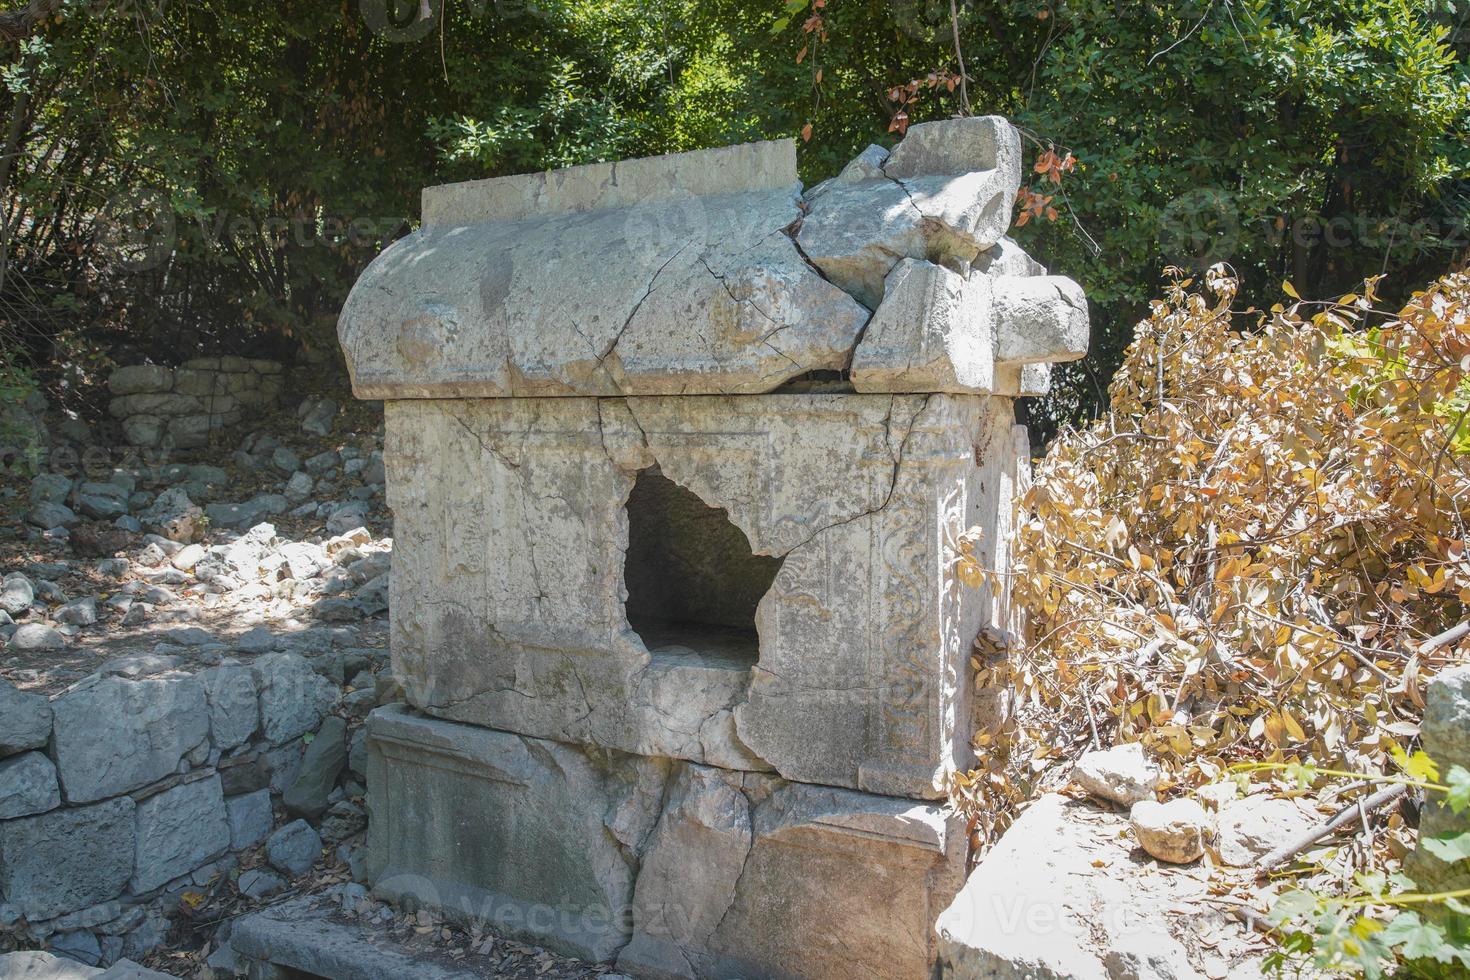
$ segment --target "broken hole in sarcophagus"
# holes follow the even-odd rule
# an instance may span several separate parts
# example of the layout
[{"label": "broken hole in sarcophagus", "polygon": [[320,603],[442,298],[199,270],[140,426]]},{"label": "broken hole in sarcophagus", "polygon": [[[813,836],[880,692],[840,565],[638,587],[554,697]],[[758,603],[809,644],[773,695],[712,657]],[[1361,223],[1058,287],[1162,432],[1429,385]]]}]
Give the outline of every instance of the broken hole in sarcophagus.
[{"label": "broken hole in sarcophagus", "polygon": [[782,563],[782,558],[754,555],[744,532],[730,521],[726,510],[709,506],[695,494],[664,476],[656,465],[639,472],[627,503],[629,535],[625,561],[626,618],[654,656],[699,658],[720,666],[749,667],[758,659],[758,639],[755,621],[757,604],[769,589]]}]

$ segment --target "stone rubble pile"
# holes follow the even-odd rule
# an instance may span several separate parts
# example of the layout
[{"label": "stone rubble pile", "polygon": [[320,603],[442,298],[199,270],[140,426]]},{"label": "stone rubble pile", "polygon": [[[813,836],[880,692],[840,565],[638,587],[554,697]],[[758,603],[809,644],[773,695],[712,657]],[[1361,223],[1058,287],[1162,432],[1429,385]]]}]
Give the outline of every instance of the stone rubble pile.
[{"label": "stone rubble pile", "polygon": [[[55,472],[41,473],[31,481],[26,519],[38,544],[68,546],[76,556],[99,558],[94,570],[121,585],[107,594],[72,595],[51,579],[66,573],[66,567],[10,572],[0,587],[0,636],[25,649],[56,648],[88,627],[119,615],[126,626],[143,622],[164,606],[159,618],[193,617],[199,608],[177,604],[181,592],[196,592],[204,609],[264,601],[276,615],[295,608],[338,623],[386,611],[391,539],[372,537],[366,525],[387,523],[381,512],[385,477],[381,451],[347,446],[326,449],[302,459],[272,435],[253,433],[231,459],[236,469],[280,480],[279,491],[262,492],[240,503],[221,499],[233,479],[223,468],[208,464],[169,463],[75,478]],[[302,541],[281,540],[266,517],[319,526],[321,533]],[[114,557],[139,543],[128,558]]]},{"label": "stone rubble pile", "polygon": [[212,431],[235,425],[249,413],[273,405],[284,391],[283,365],[269,360],[226,356],[194,358],[175,368],[152,364],[129,365],[116,370],[108,380],[113,397],[109,405],[110,414],[119,420],[127,442],[138,447],[191,448],[207,445]]},{"label": "stone rubble pile", "polygon": [[[293,424],[305,435],[252,433],[229,460],[133,465],[79,476],[43,471],[29,483],[26,533],[33,547],[54,557],[0,569],[0,640],[7,658],[0,688],[0,944],[42,945],[71,963],[101,965],[143,956],[164,941],[172,914],[186,895],[232,889],[249,901],[264,901],[286,889],[327,853],[362,875],[366,765],[362,721],[374,706],[399,696],[386,671],[382,634],[391,574],[393,540],[368,528],[388,529],[380,435],[344,437],[326,444],[339,410],[330,399],[309,398]],[[234,503],[227,496],[241,481],[280,488]],[[294,537],[259,517],[276,515],[302,532]]]}]

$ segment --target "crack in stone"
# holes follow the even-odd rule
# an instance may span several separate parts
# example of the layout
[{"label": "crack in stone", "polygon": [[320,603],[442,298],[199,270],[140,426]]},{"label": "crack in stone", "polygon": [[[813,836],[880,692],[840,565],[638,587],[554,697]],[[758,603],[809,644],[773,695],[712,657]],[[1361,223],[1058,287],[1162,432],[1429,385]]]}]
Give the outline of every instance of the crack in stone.
[{"label": "crack in stone", "polygon": [[519,470],[520,464],[513,460],[502,451],[492,445],[486,443],[483,437],[477,432],[458,414],[450,411],[448,415],[468,434],[473,438],[483,451],[495,457],[512,470]]},{"label": "crack in stone", "polygon": [[[879,513],[890,504],[894,495],[907,445],[919,418],[926,411],[933,393],[922,395],[919,406],[909,419],[908,424],[896,449],[892,454],[892,471],[890,484],[881,503],[876,506],[818,528],[790,548],[781,553],[780,557],[785,557],[810,543],[817,536],[830,530]],[[899,398],[915,397],[895,394],[890,396],[890,406],[884,421],[887,442],[892,446],[892,414]]]},{"label": "crack in stone", "polygon": [[921,219],[929,220],[928,216],[922,210],[914,199],[912,194],[902,179],[889,175],[883,165],[880,165],[878,169],[884,178],[895,184],[904,194],[910,205]]},{"label": "crack in stone", "polygon": [[730,889],[729,901],[716,923],[707,935],[707,941],[716,937],[733,907],[739,892],[739,888],[749,864],[756,840],[755,813],[756,805],[751,799],[745,785],[746,774],[740,774],[738,783],[734,788],[745,801],[748,838],[747,849],[740,868]]},{"label": "crack in stone", "polygon": [[673,261],[686,250],[690,243],[686,242],[679,247],[653,274],[650,278],[643,294],[636,302],[624,321],[613,340],[598,358],[593,368],[593,372],[604,369],[604,363],[613,352],[644,303],[654,290],[657,280]]},{"label": "crack in stone", "polygon": [[725,292],[734,303],[747,305],[775,327],[763,340],[790,326],[790,324],[782,324],[774,317],[761,308],[754,300],[748,297],[743,299],[736,296],[725,275],[715,272],[706,259],[702,255],[697,259],[707,272],[720,283]]}]

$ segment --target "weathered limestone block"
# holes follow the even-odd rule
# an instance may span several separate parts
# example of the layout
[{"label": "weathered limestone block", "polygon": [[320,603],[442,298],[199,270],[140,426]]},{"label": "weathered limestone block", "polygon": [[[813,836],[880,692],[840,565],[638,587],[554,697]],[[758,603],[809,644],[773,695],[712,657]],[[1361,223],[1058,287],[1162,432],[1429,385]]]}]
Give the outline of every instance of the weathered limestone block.
[{"label": "weathered limestone block", "polygon": [[884,279],[900,258],[926,259],[964,274],[979,255],[999,242],[1009,226],[1012,204],[1021,179],[1019,135],[1001,116],[984,116],[915,124],[873,174],[871,159],[858,171],[865,179],[838,179],[825,186],[802,220],[797,239],[804,253],[829,279],[873,310],[884,297]]},{"label": "weathered limestone block", "polygon": [[[948,980],[970,980],[981,977],[1007,980],[1109,980],[1125,976],[1142,980],[1200,980],[1213,976],[1261,976],[1260,953],[1224,910],[1207,902],[1209,883],[1205,876],[1150,869],[1130,858],[1131,845],[1120,833],[1126,818],[1088,803],[1050,793],[1035,801],[987,852],[953,902],[938,918],[939,967],[935,975]],[[1209,947],[1199,941],[1209,934],[1214,937]]]},{"label": "weathered limestone block", "polygon": [[795,146],[789,139],[716,148],[692,154],[671,154],[629,161],[589,164],[547,172],[522,175],[512,180],[494,178],[426,188],[421,196],[424,226],[457,226],[488,220],[515,221],[544,214],[584,212],[601,208],[617,208],[728,192],[735,189],[774,190],[789,188],[795,181]]},{"label": "weathered limestone block", "polygon": [[[968,690],[963,681],[970,637],[997,612],[997,596],[961,586],[951,573],[957,538],[972,524],[991,526],[1008,507],[1019,462],[1008,402],[974,396],[786,395],[761,398],[566,399],[390,402],[387,407],[390,505],[395,509],[395,566],[392,581],[394,667],[412,703],[434,714],[531,735],[749,770],[775,769],[786,777],[924,798],[942,795],[945,775],[970,761]],[[754,615],[759,660],[753,665],[646,644],[625,618],[628,499],[638,471],[657,463],[664,476],[730,516],[756,553],[785,559]]]},{"label": "weathered limestone block", "polygon": [[962,882],[964,843],[962,824],[932,804],[792,783],[773,777],[572,747],[470,726],[413,716],[400,708],[383,708],[369,718],[370,876],[380,897],[411,895],[460,919],[478,918],[492,928],[592,959],[618,955],[619,968],[641,976],[718,977],[738,975],[828,977],[925,975],[934,955],[933,922]]},{"label": "weathered limestone block", "polygon": [[137,835],[135,861],[131,890],[136,894],[143,894],[199,867],[229,848],[231,836],[220,779],[217,775],[177,786],[148,798],[137,805]]},{"label": "weathered limestone block", "polygon": [[87,802],[133,790],[175,772],[182,757],[207,739],[209,722],[204,686],[193,676],[157,677],[134,681],[120,676],[91,676],[54,701],[54,750],[62,788],[69,803]]},{"label": "weathered limestone block", "polygon": [[344,305],[338,330],[359,397],[478,397],[768,391],[807,371],[844,369],[868,312],[810,268],[783,230],[800,216],[793,144],[783,141],[611,166],[496,179],[427,190],[425,228],[391,246],[366,270]]},{"label": "weathered limestone block", "polygon": [[111,899],[122,893],[133,871],[135,829],[133,800],[125,797],[88,806],[54,810],[41,815],[0,822],[0,893],[30,920],[46,920]]},{"label": "weathered limestone block", "polygon": [[884,296],[854,354],[850,372],[854,386],[859,392],[908,392],[971,391],[985,393],[994,390],[996,328],[991,307],[992,279],[982,276],[965,277],[945,267],[921,260],[901,259],[887,275]]},{"label": "weathered limestone block", "polygon": [[633,901],[634,936],[617,960],[620,970],[641,977],[798,976],[806,977],[927,976],[936,954],[935,919],[963,882],[964,822],[932,805],[689,765],[681,767],[641,865]]},{"label": "weathered limestone block", "polygon": [[594,960],[609,958],[626,942],[637,855],[655,820],[667,761],[614,754],[587,755],[572,747],[497,731],[420,718],[389,707],[370,715],[368,779],[373,817],[369,824],[370,875],[380,896],[395,899],[406,894],[465,919],[478,918],[504,934],[555,939],[558,947]]},{"label": "weathered limestone block", "polygon": [[996,359],[1005,364],[1053,363],[1074,360],[1083,356],[1088,349],[1089,323],[1087,303],[1080,286],[1064,276],[1002,276],[996,279],[993,299],[998,333],[996,344]]}]

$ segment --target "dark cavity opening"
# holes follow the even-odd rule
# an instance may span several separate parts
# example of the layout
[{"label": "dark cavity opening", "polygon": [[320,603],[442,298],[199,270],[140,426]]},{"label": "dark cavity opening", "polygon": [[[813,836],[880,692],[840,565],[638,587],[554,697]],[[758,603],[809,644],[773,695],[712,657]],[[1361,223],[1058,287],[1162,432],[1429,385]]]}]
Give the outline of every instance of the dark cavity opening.
[{"label": "dark cavity opening", "polygon": [[754,616],[758,602],[769,589],[783,561],[779,558],[754,555],[745,534],[729,520],[727,510],[710,507],[693,493],[663,476],[657,466],[639,472],[628,500],[629,540],[625,563],[626,617],[652,654],[663,656],[684,656],[710,660],[721,666],[748,667],[757,661],[759,648]]},{"label": "dark cavity opening", "polygon": [[772,391],[777,394],[796,393],[839,394],[855,393],[855,389],[850,379],[849,372],[840,370],[812,370],[788,379]]}]

